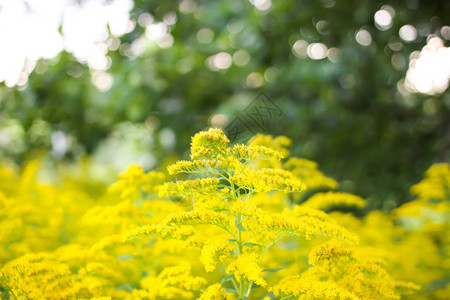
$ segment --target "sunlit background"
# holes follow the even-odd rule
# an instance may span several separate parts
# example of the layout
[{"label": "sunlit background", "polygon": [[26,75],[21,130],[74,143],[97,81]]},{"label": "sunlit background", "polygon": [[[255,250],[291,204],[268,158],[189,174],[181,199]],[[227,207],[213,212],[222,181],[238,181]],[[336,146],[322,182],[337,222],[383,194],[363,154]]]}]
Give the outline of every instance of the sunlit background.
[{"label": "sunlit background", "polygon": [[[142,13],[137,20],[130,19],[130,12],[133,7],[133,0],[94,1],[47,0],[9,1],[1,1],[0,22],[0,37],[3,46],[0,50],[0,81],[9,87],[26,85],[30,75],[39,59],[55,59],[62,50],[66,51],[93,70],[92,82],[100,91],[107,91],[114,81],[107,71],[111,65],[111,59],[106,53],[119,49],[121,41],[117,38],[134,30],[137,21],[139,25],[145,28],[145,33],[135,40],[128,51],[122,51],[125,56],[140,56],[153,42],[161,48],[170,48],[173,44],[173,38],[169,29],[177,23],[177,16],[175,12],[166,14],[161,22],[156,21],[150,13]],[[427,45],[411,53],[408,59],[400,54],[392,56],[392,67],[401,70],[408,64],[408,70],[404,79],[399,83],[409,92],[432,94],[443,93],[448,87],[450,75],[450,49],[444,45],[444,40],[450,40],[450,26],[440,27],[440,37],[430,33],[430,29],[424,24],[419,28],[406,24],[401,26],[396,37],[389,42],[388,47],[394,51],[400,51],[405,43],[415,42],[419,35],[427,38]],[[339,48],[329,47],[323,43],[309,43],[302,39],[295,41],[292,50],[297,57],[318,60],[323,59],[336,60],[339,54]],[[233,63],[239,67],[249,62],[251,56],[243,49],[238,49],[232,56],[226,52],[220,52],[207,58],[206,64],[213,71],[229,68]],[[375,27],[382,32],[392,27],[396,11],[391,5],[384,5],[373,15]],[[371,46],[372,36],[368,30],[362,28],[355,31],[355,39],[361,46]],[[214,36],[213,30],[205,27],[196,32],[196,39],[203,44],[212,43]],[[179,3],[179,12],[185,14],[195,13],[196,3],[186,0]],[[247,86],[258,87],[262,85],[264,80],[259,73],[251,73],[247,78]],[[273,3],[269,1],[249,1],[260,11],[269,11]],[[315,23],[318,32],[329,25],[326,20],[321,20]],[[231,34],[241,31],[242,24],[233,27],[231,23],[228,30]],[[38,74],[46,70],[35,70]]]},{"label": "sunlit background", "polygon": [[[284,121],[273,125],[266,133],[285,134],[298,142],[297,154],[319,161],[331,175],[341,174],[348,190],[379,198],[387,196],[373,186],[387,179],[383,174],[387,169],[397,180],[391,184],[412,183],[431,162],[448,159],[450,52],[449,4],[445,1],[386,1],[382,5],[366,2],[355,8],[346,1],[285,1],[257,0],[221,3],[187,0],[167,3],[163,1],[101,0],[84,1],[56,0],[0,1],[0,156],[20,162],[35,156],[45,156],[52,160],[73,160],[89,154],[97,161],[122,169],[134,160],[148,168],[158,167],[163,154],[182,155],[192,133],[209,126],[225,127],[244,110],[260,90],[266,91],[284,108]],[[356,179],[363,182],[358,189]]]}]

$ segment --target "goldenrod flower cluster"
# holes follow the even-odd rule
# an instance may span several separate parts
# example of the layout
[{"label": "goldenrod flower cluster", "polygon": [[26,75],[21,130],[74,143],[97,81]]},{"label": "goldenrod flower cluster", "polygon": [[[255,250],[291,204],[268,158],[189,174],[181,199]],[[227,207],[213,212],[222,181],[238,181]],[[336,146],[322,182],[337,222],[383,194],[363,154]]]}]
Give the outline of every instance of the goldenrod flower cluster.
[{"label": "goldenrod flower cluster", "polygon": [[284,191],[288,193],[293,192],[302,191],[306,188],[304,184],[292,174],[284,170],[271,169],[253,170],[247,169],[243,171],[233,174],[229,179],[231,183],[240,187],[244,186],[249,189],[255,192],[269,192],[275,190]]},{"label": "goldenrod flower cluster", "polygon": [[354,250],[348,249],[340,243],[332,240],[313,249],[309,256],[309,263],[315,267],[309,269],[299,276],[291,276],[284,279],[277,285],[273,289],[275,295],[286,296],[290,295],[297,296],[303,299],[400,299],[401,294],[411,293],[419,289],[418,285],[408,282],[397,281],[390,277],[383,265],[381,260],[376,258],[357,255]]},{"label": "goldenrod flower cluster", "polygon": [[200,260],[203,264],[206,271],[211,272],[215,270],[217,266],[218,261],[225,262],[229,257],[230,259],[234,250],[234,245],[227,241],[221,240],[223,241],[208,241],[203,244],[201,254]]},{"label": "goldenrod flower cluster", "polygon": [[450,168],[449,164],[442,163],[432,165],[427,171],[426,174],[426,178],[419,183],[411,187],[411,193],[415,195],[420,199],[425,200],[445,200],[450,201]]},{"label": "goldenrod flower cluster", "polygon": [[141,193],[145,192],[149,192],[153,188],[159,183],[163,181],[165,177],[163,173],[157,172],[151,172],[145,173],[143,169],[139,166],[135,164],[131,164],[126,171],[119,175],[120,180],[114,184],[110,186],[110,192],[119,191],[121,198],[126,199],[134,199],[138,197]]},{"label": "goldenrod flower cluster", "polygon": [[212,194],[217,191],[217,188],[220,181],[216,178],[203,178],[201,179],[189,180],[173,182],[167,182],[160,186],[159,187],[159,196],[162,197],[173,195],[182,195],[201,194],[205,195]]},{"label": "goldenrod flower cluster", "polygon": [[284,158],[283,154],[280,152],[267,147],[258,145],[254,146],[236,145],[228,149],[228,152],[232,155],[236,157],[240,160],[251,160],[262,159],[273,160],[278,161]]},{"label": "goldenrod flower cluster", "polygon": [[132,299],[190,299],[199,294],[198,292],[200,288],[205,286],[207,281],[201,277],[191,275],[191,266],[188,262],[184,261],[179,264],[180,265],[165,268],[156,276],[149,276],[142,279],[140,283],[142,289],[134,289],[132,293]]},{"label": "goldenrod flower cluster", "polygon": [[327,210],[333,207],[340,207],[338,206],[350,207],[354,206],[360,208],[364,207],[366,204],[365,200],[358,196],[351,194],[347,193],[335,192],[320,192],[315,194],[301,205],[321,210]]},{"label": "goldenrod flower cluster", "polygon": [[225,300],[226,298],[226,291],[219,283],[215,283],[217,284],[210,285],[201,295],[198,299],[201,300]]},{"label": "goldenrod flower cluster", "polygon": [[334,190],[338,188],[338,183],[333,179],[325,176],[318,168],[318,163],[305,159],[301,158],[291,157],[283,164],[283,168],[291,172],[305,183],[309,190]]},{"label": "goldenrod flower cluster", "polygon": [[362,217],[338,211],[343,207],[362,208],[366,202],[358,196],[339,192],[337,182],[323,174],[315,162],[301,158],[290,157],[288,148],[291,142],[288,138],[257,135],[246,145],[232,145],[220,129],[211,129],[194,135],[191,145],[191,160],[179,161],[168,167],[168,174],[191,173],[189,180],[170,180],[169,176],[159,172],[145,172],[140,166],[131,165],[110,188],[90,174],[86,162],[79,166],[77,172],[60,174],[63,180],[50,184],[41,183],[38,178],[40,167],[38,162],[32,161],[22,169],[12,166],[0,165],[0,299],[127,299],[198,299],[203,300],[240,299],[449,299],[450,208],[449,201],[450,166],[443,163],[434,165],[426,172],[424,180],[410,189],[417,199],[401,206],[389,214],[375,210]]},{"label": "goldenrod flower cluster", "polygon": [[[228,265],[226,270],[227,274],[232,274],[237,281],[240,282],[246,281],[249,282],[253,282],[253,283],[263,287],[266,286],[266,282],[263,277],[262,268],[260,265],[257,255],[254,253],[244,253],[240,255]],[[247,290],[247,295],[249,294]]]},{"label": "goldenrod flower cluster", "polygon": [[221,158],[228,147],[228,145],[230,142],[220,129],[211,128],[207,131],[200,132],[196,134],[192,137],[191,148],[191,159],[214,159]]}]

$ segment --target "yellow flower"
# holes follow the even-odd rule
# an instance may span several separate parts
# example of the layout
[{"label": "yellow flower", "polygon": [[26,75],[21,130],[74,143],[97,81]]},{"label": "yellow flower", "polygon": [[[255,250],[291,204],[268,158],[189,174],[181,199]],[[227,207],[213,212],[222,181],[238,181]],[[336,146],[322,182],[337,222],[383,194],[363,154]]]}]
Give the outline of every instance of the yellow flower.
[{"label": "yellow flower", "polygon": [[262,269],[255,254],[249,253],[245,253],[240,255],[237,259],[233,260],[228,266],[226,270],[227,274],[234,274],[235,277],[239,282],[243,280],[253,281],[255,283],[261,286],[266,286],[266,282],[262,276]]},{"label": "yellow flower", "polygon": [[159,196],[162,197],[174,195],[179,196],[179,195],[200,194],[211,194],[217,191],[219,182],[219,178],[211,177],[209,178],[204,178],[200,179],[190,180],[171,182],[167,182],[159,186]]},{"label": "yellow flower", "polygon": [[163,173],[157,172],[152,172],[144,173],[143,169],[139,166],[135,164],[131,164],[126,171],[119,175],[120,180],[110,186],[109,191],[112,192],[119,192],[122,199],[134,199],[140,195],[141,191],[148,192],[155,191],[155,187],[163,181],[165,177]]},{"label": "yellow flower", "polygon": [[228,226],[228,217],[224,214],[207,209],[197,209],[199,210],[186,211],[188,212],[175,213],[168,216],[162,221],[162,224],[169,225],[187,225],[204,224],[208,224],[217,225],[221,227],[225,227]]},{"label": "yellow flower", "polygon": [[366,201],[360,197],[352,194],[347,193],[335,192],[328,192],[324,193],[317,193],[312,196],[306,201],[301,205],[303,206],[321,210],[327,210],[333,207],[340,207],[342,206],[349,207],[353,206],[358,207],[363,207],[366,205]]},{"label": "yellow flower", "polygon": [[276,231],[290,235],[302,235],[309,239],[313,236],[320,235],[334,237],[342,239],[352,243],[357,243],[358,237],[352,234],[342,227],[333,223],[322,220],[316,216],[324,217],[318,212],[314,213],[311,211],[307,214],[300,214],[285,212],[282,214],[270,214],[254,206],[243,203],[236,202],[231,211],[234,213],[249,217],[244,220],[244,227],[248,227],[250,229],[259,232],[268,231]]},{"label": "yellow flower", "polygon": [[209,158],[216,159],[223,156],[230,141],[223,132],[222,130],[212,128],[207,131],[203,131],[196,134],[192,137],[191,148],[191,159]]},{"label": "yellow flower", "polygon": [[411,193],[415,195],[420,199],[425,200],[450,200],[450,164],[446,163],[439,163],[431,166],[425,173],[426,177],[420,182],[416,184],[411,187]]},{"label": "yellow flower", "polygon": [[186,239],[194,234],[194,229],[190,226],[165,226],[161,224],[157,225],[145,225],[137,228],[125,234],[123,240],[129,240],[138,237],[142,236],[155,237],[169,238],[182,240]]},{"label": "yellow flower", "polygon": [[288,216],[294,218],[300,218],[306,216],[316,218],[322,221],[326,222],[335,223],[335,222],[329,215],[322,211],[317,209],[315,209],[308,207],[299,206],[295,206],[292,210],[286,209],[283,211],[283,215]]},{"label": "yellow flower", "polygon": [[133,296],[138,298],[161,299],[192,299],[199,289],[206,285],[206,281],[204,278],[191,275],[191,265],[187,262],[184,261],[175,266],[167,267],[156,276],[149,276],[144,278],[140,282],[142,289],[133,289]]},{"label": "yellow flower", "polygon": [[201,296],[197,299],[200,300],[222,300],[226,299],[226,292],[224,288],[218,283],[206,287],[208,288],[201,294]]},{"label": "yellow flower", "polygon": [[292,142],[290,139],[284,136],[280,136],[273,138],[273,137],[269,135],[258,134],[249,140],[248,145],[251,146],[261,145],[266,147],[271,148],[282,153],[284,157],[288,156],[289,154],[288,147],[291,146]]},{"label": "yellow flower", "polygon": [[275,286],[271,289],[277,297],[292,295],[301,299],[316,299],[339,300],[359,300],[360,298],[340,287],[335,283],[331,281],[318,281],[317,278],[311,278],[307,276],[295,276],[286,277]]},{"label": "yellow flower", "polygon": [[353,259],[355,256],[353,250],[348,249],[344,248],[342,244],[334,240],[332,240],[317,247],[312,250],[309,255],[309,263],[314,266],[323,261],[327,261],[334,262],[342,257],[347,257]]},{"label": "yellow flower", "polygon": [[239,159],[248,160],[264,159],[271,160],[281,160],[285,156],[280,152],[264,146],[252,146],[240,145],[236,145],[228,149],[229,153]]},{"label": "yellow flower", "polygon": [[224,260],[230,257],[230,253],[234,250],[234,246],[230,242],[224,241],[207,241],[204,245],[202,249],[200,260],[203,264],[207,272],[213,272],[216,268],[217,262],[217,258],[224,263]]},{"label": "yellow flower", "polygon": [[246,169],[242,172],[236,173],[230,177],[230,181],[240,187],[247,188],[256,192],[269,192],[275,190],[287,192],[294,192],[306,190],[306,186],[297,178],[294,175],[287,171],[279,169],[268,169],[254,170]]}]

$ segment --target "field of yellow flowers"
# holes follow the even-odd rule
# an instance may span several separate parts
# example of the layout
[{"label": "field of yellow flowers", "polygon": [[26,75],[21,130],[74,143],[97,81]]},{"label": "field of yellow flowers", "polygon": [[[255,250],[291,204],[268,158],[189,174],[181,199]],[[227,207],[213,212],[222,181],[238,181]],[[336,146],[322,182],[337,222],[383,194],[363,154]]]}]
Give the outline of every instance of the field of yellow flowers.
[{"label": "field of yellow flowers", "polygon": [[359,218],[349,211],[363,210],[365,200],[355,195],[340,192],[338,183],[321,172],[314,161],[289,156],[290,139],[282,136],[276,137],[257,135],[245,145],[232,145],[220,129],[211,129],[196,134],[192,139],[190,161],[178,161],[167,167],[168,172],[144,171],[139,165],[131,165],[110,187],[84,174],[82,165],[76,172],[61,168],[59,179],[50,185],[38,181],[39,162],[33,160],[20,170],[10,165],[0,165],[0,299],[306,299],[450,299],[450,164],[441,163],[430,166],[423,179],[410,189],[416,200],[407,203],[388,214],[374,210]]}]

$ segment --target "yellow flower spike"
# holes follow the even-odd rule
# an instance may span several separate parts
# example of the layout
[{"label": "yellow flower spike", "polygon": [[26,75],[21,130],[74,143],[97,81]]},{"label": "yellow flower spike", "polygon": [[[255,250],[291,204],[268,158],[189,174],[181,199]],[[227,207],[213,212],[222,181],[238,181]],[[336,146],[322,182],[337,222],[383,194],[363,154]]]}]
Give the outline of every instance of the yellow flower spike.
[{"label": "yellow flower spike", "polygon": [[320,210],[314,209],[309,207],[295,206],[292,210],[286,209],[283,211],[283,215],[294,218],[298,218],[306,216],[316,218],[322,221],[326,222],[335,223],[335,222],[329,215],[324,212]]},{"label": "yellow flower spike", "polygon": [[256,219],[260,217],[265,216],[265,212],[254,205],[247,203],[249,202],[240,201],[236,201],[233,205],[230,211],[234,214],[242,215],[244,216],[248,216]]},{"label": "yellow flower spike", "polygon": [[314,266],[323,261],[333,261],[337,260],[341,257],[347,257],[351,259],[355,257],[354,251],[349,249],[344,248],[342,244],[334,240],[328,242],[318,246],[311,251],[308,258],[309,263]]},{"label": "yellow flower spike", "polygon": [[282,214],[269,214],[253,205],[249,205],[243,202],[236,202],[232,207],[231,212],[248,217],[245,221],[246,226],[250,229],[257,231],[265,230],[276,231],[290,235],[301,235],[309,239],[313,236],[320,235],[334,237],[347,241],[354,244],[358,242],[359,238],[342,227],[331,222],[323,221],[316,216],[324,217],[318,212],[314,213],[310,211],[309,214],[304,214],[296,215],[295,211],[294,213],[285,212]]},{"label": "yellow flower spike", "polygon": [[177,162],[171,165],[167,168],[170,175],[181,173],[207,173],[212,170],[219,169],[226,171],[234,171],[243,170],[244,166],[237,158],[233,157],[228,157],[222,160],[211,160],[213,159],[205,160],[186,161],[182,160]]},{"label": "yellow flower spike", "polygon": [[284,163],[284,167],[286,170],[303,169],[316,169],[318,168],[318,164],[316,162],[301,158],[293,157]]},{"label": "yellow flower spike", "polygon": [[138,180],[144,173],[142,167],[134,163],[131,163],[127,170],[120,174],[119,177],[121,179]]},{"label": "yellow flower spike", "polygon": [[247,187],[257,192],[268,192],[275,190],[286,192],[285,193],[302,191],[306,189],[306,186],[301,181],[288,171],[276,169],[268,169],[254,170],[246,169],[240,173],[236,173],[230,177],[231,181],[238,186]]},{"label": "yellow flower spike", "polygon": [[169,238],[182,240],[186,239],[194,234],[194,229],[190,226],[174,226],[152,225],[144,225],[133,230],[127,233],[123,237],[124,242],[141,236],[156,237]]},{"label": "yellow flower spike", "polygon": [[281,297],[291,295],[300,299],[316,299],[339,300],[357,300],[361,299],[331,281],[322,282],[317,280],[317,278],[305,276],[297,276],[285,277],[283,280],[271,289],[277,297]]},{"label": "yellow flower spike", "polygon": [[131,164],[126,171],[120,174],[119,177],[120,180],[111,185],[108,190],[110,192],[119,192],[122,199],[128,199],[132,200],[138,197],[141,193],[141,191],[148,192],[155,192],[155,187],[163,181],[165,177],[163,173],[157,172],[151,172],[145,173],[141,167],[135,164]]},{"label": "yellow flower spike", "polygon": [[181,160],[167,167],[167,169],[170,175],[173,175],[178,173],[191,172],[198,170],[199,164],[200,163],[194,162]]},{"label": "yellow flower spike", "polygon": [[284,155],[280,152],[264,146],[252,146],[240,145],[236,145],[228,149],[228,152],[239,159],[250,160],[262,159],[265,160],[274,160],[278,161],[284,158]]},{"label": "yellow flower spike", "polygon": [[360,208],[364,207],[366,205],[366,201],[360,197],[352,194],[347,193],[335,192],[324,192],[326,193],[321,192],[315,194],[309,198],[305,202],[301,204],[301,206],[308,207],[321,210],[327,210],[333,207],[339,206],[352,207],[352,206]]},{"label": "yellow flower spike", "polygon": [[207,288],[201,295],[198,299],[199,300],[225,300],[227,295],[225,289],[218,283],[217,283],[207,287]]},{"label": "yellow flower spike", "polygon": [[207,241],[204,245],[202,249],[200,260],[204,266],[204,267],[207,272],[211,272],[215,270],[217,265],[217,259],[219,258],[222,262],[226,259],[231,257],[230,253],[234,250],[234,245],[229,242],[225,241]]},{"label": "yellow flower spike", "polygon": [[192,137],[191,148],[191,159],[210,158],[217,159],[217,156],[223,157],[223,155],[230,142],[222,130],[213,128],[212,128],[207,131],[203,131],[196,134]]},{"label": "yellow flower spike", "polygon": [[207,178],[191,180],[180,181],[174,182],[167,182],[159,186],[159,197],[172,196],[177,196],[193,194],[197,193],[200,194],[211,194],[216,192],[218,188],[219,180],[218,178],[213,177]]},{"label": "yellow flower spike", "polygon": [[142,176],[141,182],[142,190],[145,192],[151,192],[149,191],[155,192],[157,187],[157,185],[161,184],[166,177],[163,173],[159,172],[151,171]]},{"label": "yellow flower spike", "polygon": [[425,200],[450,200],[450,164],[446,163],[439,163],[433,165],[427,170],[425,174],[425,178],[420,182],[412,186],[410,190],[412,194],[418,197],[418,199]]},{"label": "yellow flower spike", "polygon": [[224,214],[212,210],[202,209],[194,210],[185,212],[177,213],[172,214],[166,217],[162,222],[162,224],[170,226],[171,225],[183,225],[206,224],[217,225],[223,227],[225,227],[229,225],[228,217]]},{"label": "yellow flower spike", "polygon": [[280,136],[273,138],[273,137],[269,135],[258,134],[249,140],[248,145],[251,146],[264,146],[273,149],[282,153],[285,157],[289,155],[289,153],[288,148],[291,146],[292,142],[290,139],[284,136]]},{"label": "yellow flower spike", "polygon": [[390,277],[386,269],[386,264],[381,258],[368,256],[372,254],[372,251],[366,253],[350,249],[339,241],[331,240],[313,249],[309,256],[309,261],[314,267],[307,270],[301,276],[301,283],[306,278],[310,278],[316,282],[320,282],[338,286],[351,293],[355,296],[362,299],[400,299],[401,295],[413,292],[419,288],[414,284],[409,282],[397,281]]},{"label": "yellow flower spike", "polygon": [[56,257],[50,253],[41,253],[37,254],[28,254],[7,263],[0,268],[0,285],[8,290],[9,294],[18,299],[72,299],[81,298],[80,290],[90,291],[89,284],[83,281],[83,273],[72,273],[68,264],[58,261]]},{"label": "yellow flower spike", "polygon": [[196,235],[193,235],[186,239],[186,247],[203,248],[203,247],[207,241],[208,240],[204,237]]},{"label": "yellow flower spike", "polygon": [[207,283],[205,279],[191,274],[191,265],[187,262],[183,261],[177,265],[165,268],[156,276],[147,276],[140,281],[141,289],[133,289],[133,299],[192,299],[199,289],[203,288]]},{"label": "yellow flower spike", "polygon": [[305,159],[293,157],[283,164],[283,168],[288,171],[292,173],[301,180],[302,180],[309,190],[320,189],[335,189],[338,187],[338,183],[333,179],[325,176],[322,172],[318,170],[318,164],[312,161]]},{"label": "yellow flower spike", "polygon": [[266,281],[262,278],[263,271],[261,267],[255,254],[249,253],[245,253],[240,255],[237,259],[233,260],[228,266],[226,270],[227,274],[234,274],[235,277],[239,282],[243,280],[253,281],[256,284],[262,286],[266,286]]},{"label": "yellow flower spike", "polygon": [[436,177],[447,178],[447,180],[450,176],[450,164],[446,163],[435,163],[437,164],[433,164],[426,172],[425,175],[430,178]]}]

